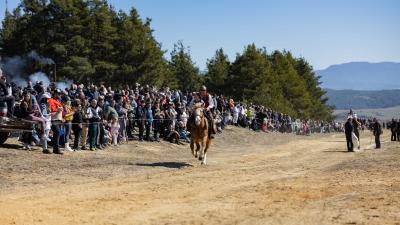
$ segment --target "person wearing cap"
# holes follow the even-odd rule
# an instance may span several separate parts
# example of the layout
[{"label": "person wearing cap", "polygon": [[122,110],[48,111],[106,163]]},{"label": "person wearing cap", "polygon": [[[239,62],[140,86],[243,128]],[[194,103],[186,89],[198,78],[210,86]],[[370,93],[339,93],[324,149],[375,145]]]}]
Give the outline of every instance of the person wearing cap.
[{"label": "person wearing cap", "polygon": [[353,127],[352,120],[352,116],[348,116],[347,122],[345,124],[345,134],[346,138],[347,148],[349,152],[353,152],[354,146],[352,139]]},{"label": "person wearing cap", "polygon": [[48,88],[51,93],[58,92],[60,93],[58,94],[61,94],[61,90],[57,88],[57,86],[55,82],[51,82],[48,87]]},{"label": "person wearing cap", "polygon": [[59,147],[60,135],[60,130],[62,123],[63,108],[60,99],[60,95],[61,91],[59,89],[55,89],[53,92],[52,96],[48,101],[48,105],[50,110],[51,120],[51,129],[53,132],[52,142],[53,144],[53,153],[58,154],[64,154],[60,151]]},{"label": "person wearing cap", "polygon": [[373,120],[373,134],[375,137],[375,139],[376,149],[380,149],[381,147],[380,139],[380,135],[383,133],[381,125],[377,119],[375,117]]}]

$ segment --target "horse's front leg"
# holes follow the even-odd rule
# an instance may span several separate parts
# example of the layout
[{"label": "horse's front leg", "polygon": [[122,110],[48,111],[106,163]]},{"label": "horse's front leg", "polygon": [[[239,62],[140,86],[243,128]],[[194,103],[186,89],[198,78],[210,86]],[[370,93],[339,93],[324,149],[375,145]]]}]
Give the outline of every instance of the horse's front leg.
[{"label": "horse's front leg", "polygon": [[210,145],[210,139],[207,137],[205,141],[205,146],[203,152],[204,150],[204,155],[203,159],[202,164],[206,165],[207,151]]},{"label": "horse's front leg", "polygon": [[196,141],[196,146],[195,155],[194,155],[196,159],[198,156],[200,148],[200,144]]},{"label": "horse's front leg", "polygon": [[204,154],[204,143],[205,142],[201,141],[199,146],[200,146],[199,158],[198,158],[201,162],[203,160]]},{"label": "horse's front leg", "polygon": [[201,162],[201,164],[206,164],[206,153],[209,146],[209,141],[208,136],[206,136],[202,139],[201,146],[202,144],[201,154],[199,158],[199,159]]},{"label": "horse's front leg", "polygon": [[194,146],[194,141],[195,140],[191,139],[190,146],[192,154],[192,155],[196,157],[195,155]]}]

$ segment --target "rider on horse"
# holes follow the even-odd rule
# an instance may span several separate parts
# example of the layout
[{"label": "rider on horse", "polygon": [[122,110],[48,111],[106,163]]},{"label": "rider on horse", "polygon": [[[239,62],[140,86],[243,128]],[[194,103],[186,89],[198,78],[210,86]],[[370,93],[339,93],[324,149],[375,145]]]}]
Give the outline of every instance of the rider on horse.
[{"label": "rider on horse", "polygon": [[[199,104],[201,104],[205,109],[205,117],[207,118],[209,126],[209,136],[212,140],[213,136],[216,132],[215,132],[213,119],[212,112],[214,109],[214,102],[212,96],[207,92],[207,88],[203,85],[200,90],[200,93],[196,93],[196,94],[190,103],[189,106],[192,110],[193,113],[193,107]],[[190,130],[190,126],[194,126],[194,117],[192,113],[190,117],[188,121],[188,130]]]}]

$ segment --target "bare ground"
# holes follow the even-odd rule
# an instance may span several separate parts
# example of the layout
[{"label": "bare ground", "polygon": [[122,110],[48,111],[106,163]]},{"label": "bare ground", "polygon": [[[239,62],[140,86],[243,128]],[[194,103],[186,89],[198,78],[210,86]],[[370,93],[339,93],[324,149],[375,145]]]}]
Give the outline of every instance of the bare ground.
[{"label": "bare ground", "polygon": [[106,151],[69,153],[63,156],[42,154],[39,150],[31,152],[18,150],[16,145],[12,144],[0,149],[0,224],[400,224],[400,143],[389,142],[387,133],[383,138],[383,150],[372,150],[370,133],[362,134],[363,152],[346,153],[343,134],[338,134],[304,137],[282,134],[269,134],[252,132],[244,129],[229,128],[214,141],[208,155],[208,166],[201,166],[191,155],[188,145],[180,146],[164,143],[159,144],[135,142]]}]

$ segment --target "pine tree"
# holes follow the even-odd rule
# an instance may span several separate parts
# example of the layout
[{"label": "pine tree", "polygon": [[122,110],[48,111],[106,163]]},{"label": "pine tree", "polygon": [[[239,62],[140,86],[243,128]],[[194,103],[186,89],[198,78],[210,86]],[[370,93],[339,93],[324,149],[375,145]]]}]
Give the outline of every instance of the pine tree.
[{"label": "pine tree", "polygon": [[272,55],[272,60],[274,68],[278,76],[278,79],[281,86],[284,98],[290,103],[290,107],[292,112],[292,115],[297,117],[306,118],[310,115],[311,102],[309,94],[306,87],[305,81],[299,76],[288,58],[292,55],[288,52],[282,53],[276,50]]},{"label": "pine tree", "polygon": [[194,64],[191,58],[190,54],[188,50],[180,40],[174,47],[173,51],[171,53],[171,60],[170,64],[172,73],[176,78],[178,82],[178,85],[181,90],[185,92],[198,90],[202,82],[201,78],[199,74],[199,70]]},{"label": "pine tree", "polygon": [[[128,13],[115,11],[106,0],[22,0],[20,5],[11,13],[7,13],[0,31],[0,53],[1,57],[23,56],[34,50],[41,55],[51,58],[56,62],[57,74],[58,79],[68,78],[80,82],[106,82],[114,86],[136,82],[158,86],[168,86],[185,91],[196,91],[204,82],[212,92],[231,95],[234,99],[262,105],[295,117],[322,119],[331,119],[332,108],[328,106],[324,91],[320,86],[320,82],[313,69],[305,59],[293,57],[289,52],[276,51],[269,55],[264,48],[258,48],[253,44],[246,46],[243,52],[237,55],[231,64],[222,49],[217,50],[212,58],[207,61],[207,72],[202,76],[192,59],[189,50],[182,42],[178,42],[171,53],[171,60],[167,61],[164,56],[165,52],[155,38],[151,26],[151,19],[147,18],[143,20],[135,8]],[[26,74],[33,72],[27,68]]]},{"label": "pine tree", "polygon": [[311,65],[303,58],[295,59],[291,58],[292,61],[298,74],[303,78],[306,84],[307,89],[311,97],[312,106],[314,106],[310,108],[310,117],[317,119],[328,120],[334,119],[331,117],[332,113],[332,108],[327,105],[327,98],[325,95],[326,93],[320,86],[319,76],[316,76]]},{"label": "pine tree", "polygon": [[230,69],[230,63],[228,59],[228,56],[224,54],[222,47],[221,49],[217,50],[214,57],[207,62],[207,72],[205,76],[205,83],[207,87],[211,92],[219,94],[224,94],[224,90],[226,87],[226,83],[229,75]]},{"label": "pine tree", "polygon": [[247,46],[241,55],[238,54],[235,60],[232,64],[232,69],[227,83],[229,92],[228,93],[236,99],[244,101],[246,100],[252,103],[263,105],[278,110],[286,110],[285,105],[278,85],[276,76],[269,61],[268,61],[265,49],[259,49],[253,44]]}]

